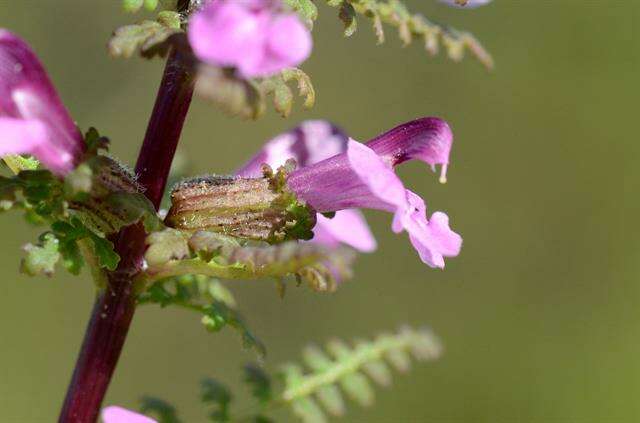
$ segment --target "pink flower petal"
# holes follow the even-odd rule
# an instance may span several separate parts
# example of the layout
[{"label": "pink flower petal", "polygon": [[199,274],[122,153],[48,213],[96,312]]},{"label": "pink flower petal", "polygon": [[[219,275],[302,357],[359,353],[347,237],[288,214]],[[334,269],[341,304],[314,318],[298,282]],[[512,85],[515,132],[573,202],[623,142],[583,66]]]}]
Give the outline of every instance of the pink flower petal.
[{"label": "pink flower petal", "polygon": [[309,32],[296,13],[280,13],[277,2],[259,1],[218,0],[209,3],[191,17],[189,25],[188,38],[195,54],[201,61],[219,66],[234,66],[243,78],[265,77],[276,73],[288,67],[296,66],[308,58],[312,48],[312,40]]},{"label": "pink flower petal", "polygon": [[272,55],[285,66],[294,66],[299,63],[303,62],[310,56],[312,49],[312,38],[307,28],[300,20],[297,14],[290,13],[281,15],[274,18],[270,26],[267,41],[269,50]]},{"label": "pink flower petal", "polygon": [[283,164],[289,159],[294,159],[299,168],[311,165],[346,151],[348,138],[337,127],[326,121],[320,120],[303,121],[299,126],[290,131],[277,136],[266,142],[260,151],[236,172],[236,175],[246,177],[256,177],[262,175],[261,165],[265,163],[275,169]]},{"label": "pink flower petal", "polygon": [[362,252],[373,252],[377,247],[377,243],[361,212],[357,210],[344,210],[336,212],[333,218],[329,219],[320,214],[317,215],[317,223],[313,230],[314,232],[314,237],[312,241],[331,247],[336,247],[341,243],[346,244]]},{"label": "pink flower petal", "polygon": [[[24,41],[10,32],[0,29],[0,118],[26,119],[30,123],[26,125],[34,128],[33,121],[37,120],[45,126],[47,135],[38,141],[48,143],[31,152],[53,171],[59,174],[64,174],[73,168],[81,158],[85,147],[82,137],[61,101],[38,58]],[[33,139],[21,142],[25,145],[33,142]],[[6,144],[4,148],[13,148]]]},{"label": "pink flower petal", "polygon": [[143,415],[126,409],[121,407],[115,406],[110,406],[103,409],[101,415],[102,421],[105,423],[157,423],[157,421],[153,419]]},{"label": "pink flower petal", "polygon": [[66,173],[74,168],[74,157],[68,152],[62,149],[51,140],[51,135],[48,127],[41,121],[37,119],[24,119],[0,117],[0,157],[12,154],[28,154],[36,157],[48,168],[55,173],[61,175]]},{"label": "pink flower petal", "polygon": [[226,1],[215,1],[208,4],[192,16],[189,23],[188,37],[194,52],[201,60],[223,66],[249,66],[248,63],[258,63],[263,60],[264,52],[263,45],[265,41],[268,17],[252,11],[246,6],[239,3]]},{"label": "pink flower petal", "polygon": [[352,170],[377,198],[386,203],[399,207],[404,206],[407,200],[404,187],[401,181],[393,171],[375,152],[365,145],[350,139],[348,145],[347,154]]}]

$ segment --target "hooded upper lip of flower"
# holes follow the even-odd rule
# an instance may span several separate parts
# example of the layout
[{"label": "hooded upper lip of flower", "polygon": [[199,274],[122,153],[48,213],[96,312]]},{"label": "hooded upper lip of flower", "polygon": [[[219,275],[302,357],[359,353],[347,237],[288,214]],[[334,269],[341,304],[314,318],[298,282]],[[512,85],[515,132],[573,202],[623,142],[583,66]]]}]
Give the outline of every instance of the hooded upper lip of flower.
[{"label": "hooded upper lip of flower", "polygon": [[0,29],[0,132],[2,136],[0,143],[0,156],[11,154],[30,154],[35,156],[46,166],[56,174],[63,175],[73,169],[80,159],[84,151],[82,136],[61,101],[38,58],[26,43],[17,36],[8,31]]},{"label": "hooded upper lip of flower", "polygon": [[[257,176],[260,163],[277,165],[292,157],[300,161],[300,167],[289,175],[287,184],[293,192],[319,212],[355,212],[355,208],[372,208],[394,213],[393,229],[396,233],[406,229],[414,246],[424,262],[433,267],[444,267],[444,257],[454,256],[459,253],[462,241],[459,235],[449,229],[447,216],[441,212],[435,212],[429,220],[426,216],[426,206],[420,197],[405,188],[401,181],[393,171],[393,167],[408,160],[416,159],[425,162],[435,170],[435,165],[441,165],[441,181],[445,179],[453,136],[446,122],[439,118],[427,117],[402,124],[362,144],[346,138],[336,127],[320,121],[309,122],[268,142],[260,153],[237,172],[242,176]],[[318,219],[320,226],[316,229],[318,241],[329,244],[343,242],[356,247],[358,240],[363,240],[370,231],[360,216],[360,220],[339,218],[334,229],[330,219]]]},{"label": "hooded upper lip of flower", "polygon": [[287,13],[280,11],[280,1],[262,0],[216,0],[206,4],[190,18],[188,34],[189,41],[196,56],[203,62],[219,66],[234,66],[242,77],[248,78],[269,76],[289,67],[296,66],[306,60],[311,53],[312,43],[311,35],[296,13]]}]

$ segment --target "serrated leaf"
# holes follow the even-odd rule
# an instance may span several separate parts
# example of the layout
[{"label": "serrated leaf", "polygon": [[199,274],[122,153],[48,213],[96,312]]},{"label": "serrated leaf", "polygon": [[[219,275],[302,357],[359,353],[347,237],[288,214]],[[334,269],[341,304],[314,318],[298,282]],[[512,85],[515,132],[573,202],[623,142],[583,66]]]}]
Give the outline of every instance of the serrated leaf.
[{"label": "serrated leaf", "polygon": [[44,275],[50,277],[54,273],[56,265],[60,259],[59,246],[59,242],[54,234],[48,233],[41,237],[39,245],[28,244],[22,249],[27,253],[26,257],[22,259],[21,266],[21,271],[30,276]]},{"label": "serrated leaf", "polygon": [[386,353],[386,358],[392,365],[395,369],[403,373],[409,371],[411,366],[411,362],[410,358],[406,352],[402,350],[392,350]]},{"label": "serrated leaf", "polygon": [[212,405],[214,409],[210,414],[211,420],[218,422],[229,422],[229,405],[232,400],[232,396],[227,387],[214,379],[206,378],[201,382],[202,390],[201,398],[204,403]]},{"label": "serrated leaf", "polygon": [[314,371],[323,371],[331,366],[332,362],[330,358],[318,347],[314,345],[310,345],[305,348],[302,353],[304,362]]},{"label": "serrated leaf", "polygon": [[326,423],[327,420],[321,408],[317,404],[316,402],[309,398],[301,398],[294,401],[291,405],[294,414],[298,416],[304,423]]},{"label": "serrated leaf", "polygon": [[344,415],[346,409],[345,405],[344,400],[340,391],[335,385],[328,385],[326,386],[320,387],[316,393],[318,400],[324,408],[330,414],[334,416],[340,416]]},{"label": "serrated leaf", "polygon": [[284,81],[288,82],[292,80],[296,80],[299,93],[299,96],[306,98],[303,104],[306,109],[310,109],[315,103],[316,94],[311,79],[306,73],[299,69],[295,68],[289,68],[283,70],[281,74]]},{"label": "serrated leaf", "polygon": [[298,13],[309,27],[312,27],[313,23],[318,17],[318,10],[314,3],[310,0],[284,0],[285,5],[286,4]]},{"label": "serrated leaf", "polygon": [[359,373],[352,373],[343,377],[340,381],[340,385],[347,395],[363,407],[369,406],[373,404],[375,397],[373,389],[366,377]]},{"label": "serrated leaf", "polygon": [[18,174],[21,170],[36,170],[39,165],[39,161],[35,158],[31,156],[8,155],[2,157],[5,163],[10,169],[14,174]]},{"label": "serrated leaf", "polygon": [[355,17],[356,13],[355,9],[351,3],[347,1],[343,1],[340,7],[339,14],[339,18],[344,24],[344,33],[345,37],[349,37],[354,34],[357,29],[357,21]]},{"label": "serrated leaf", "polygon": [[387,365],[381,360],[376,360],[371,362],[363,364],[363,371],[373,380],[380,386],[388,386],[391,384],[392,380],[391,372]]},{"label": "serrated leaf", "polygon": [[144,58],[150,58],[156,55],[164,57],[169,49],[168,41],[173,35],[183,32],[178,28],[165,25],[168,21],[169,25],[176,24],[173,20],[167,20],[165,15],[162,22],[146,20],[138,24],[124,26],[116,29],[108,44],[108,51],[112,57],[130,58],[138,49]]},{"label": "serrated leaf", "polygon": [[272,390],[270,377],[262,368],[254,364],[250,364],[244,367],[245,375],[244,381],[251,387],[252,394],[262,405],[266,405],[271,400],[273,395]]},{"label": "serrated leaf", "polygon": [[120,259],[119,255],[114,250],[114,244],[110,241],[92,233],[91,234],[90,238],[93,244],[95,254],[100,266],[108,270],[113,271],[116,269]]},{"label": "serrated leaf", "polygon": [[175,407],[161,399],[149,396],[141,398],[141,404],[140,411],[144,414],[150,414],[156,417],[158,423],[180,423],[181,421],[178,417]]}]

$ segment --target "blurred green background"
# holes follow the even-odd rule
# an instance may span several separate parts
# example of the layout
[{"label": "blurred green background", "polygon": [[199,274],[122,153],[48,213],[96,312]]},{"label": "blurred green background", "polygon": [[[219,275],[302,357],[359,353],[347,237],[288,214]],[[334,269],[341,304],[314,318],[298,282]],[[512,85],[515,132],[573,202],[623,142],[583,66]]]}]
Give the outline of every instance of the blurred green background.
[{"label": "blurred green background", "polygon": [[[355,139],[364,140],[399,123],[419,116],[436,115],[448,119],[456,135],[448,184],[442,186],[422,164],[410,164],[399,169],[408,186],[425,196],[431,210],[445,210],[465,241],[462,253],[441,272],[423,266],[405,237],[391,234],[389,214],[368,213],[381,246],[377,253],[359,258],[356,278],[331,295],[317,295],[306,289],[291,289],[281,301],[269,281],[231,283],[245,316],[268,347],[267,367],[299,357],[300,348],[311,341],[369,336],[405,323],[431,325],[447,346],[441,361],[416,366],[409,375],[396,375],[392,389],[378,389],[376,406],[366,411],[351,403],[344,422],[640,422],[640,321],[638,317],[638,242],[631,227],[631,213],[638,210],[637,174],[631,173],[640,149],[635,118],[639,45],[634,38],[640,2],[624,0],[499,0],[476,11],[450,9],[433,1],[415,0],[406,3],[429,17],[473,32],[493,54],[498,66],[490,74],[470,58],[457,65],[443,57],[429,58],[417,42],[406,50],[389,30],[387,44],[378,47],[365,19],[353,39],[343,39],[335,9],[321,5],[313,57],[302,67],[312,76],[319,95],[316,107],[283,120],[273,112],[251,124],[227,116],[196,98],[187,121],[181,146],[195,173],[232,171],[267,139],[307,118],[328,118],[344,126]],[[42,59],[70,111],[82,127],[95,126],[111,137],[113,153],[133,164],[150,113],[163,65],[162,61],[108,59],[104,46],[113,28],[138,18],[120,13],[119,1],[44,0],[0,1],[0,24],[28,39]],[[94,291],[87,274],[75,279],[61,273],[50,280],[26,278],[17,272],[21,245],[34,239],[37,233],[13,213],[1,219],[3,279],[0,287],[0,422],[42,422],[56,420],[91,308]],[[213,376],[237,387],[242,364],[253,359],[230,330],[214,335],[206,333],[195,315],[185,311],[147,306],[138,310],[106,403],[136,407],[139,395],[150,394],[172,400],[188,423],[203,421],[198,382],[204,376]]]}]

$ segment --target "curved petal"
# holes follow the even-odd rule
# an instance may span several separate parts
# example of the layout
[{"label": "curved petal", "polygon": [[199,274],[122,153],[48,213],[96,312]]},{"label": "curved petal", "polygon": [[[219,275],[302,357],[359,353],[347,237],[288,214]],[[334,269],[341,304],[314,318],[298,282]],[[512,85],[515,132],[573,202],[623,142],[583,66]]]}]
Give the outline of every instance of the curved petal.
[{"label": "curved petal", "polygon": [[235,175],[246,177],[256,177],[261,176],[261,165],[265,163],[275,169],[283,164],[289,159],[295,159],[299,168],[311,165],[346,151],[348,137],[337,127],[328,121],[318,120],[303,121],[299,126],[268,141],[258,153],[237,171]]},{"label": "curved petal", "polygon": [[51,135],[46,125],[41,121],[37,119],[23,119],[0,117],[0,157],[12,154],[28,154],[36,157],[48,168],[56,174],[63,174],[73,169],[73,156],[66,151],[59,148],[51,139]]},{"label": "curved petal", "polygon": [[337,212],[333,218],[329,219],[320,214],[317,215],[317,223],[314,229],[314,238],[311,240],[330,247],[336,247],[341,243],[346,244],[362,252],[373,252],[377,247],[377,243],[362,213],[357,210],[343,210]]},{"label": "curved petal", "polygon": [[190,18],[188,34],[189,41],[195,54],[200,60],[222,66],[235,66],[239,67],[248,66],[252,63],[258,63],[265,59],[263,45],[265,41],[268,16],[252,11],[248,6],[237,2],[221,1],[209,3]]},{"label": "curved petal", "polygon": [[347,154],[352,170],[357,174],[360,179],[379,200],[398,207],[403,207],[406,203],[406,196],[404,187],[401,181],[393,171],[373,150],[366,146],[353,140],[349,140]]},{"label": "curved petal", "polygon": [[366,145],[370,148],[391,166],[395,166],[409,160],[417,159],[426,163],[434,170],[437,164],[442,165],[440,180],[446,182],[446,174],[453,137],[452,131],[446,121],[435,117],[426,117],[404,123],[368,141]]},{"label": "curved petal", "polygon": [[101,415],[102,421],[105,423],[157,423],[156,420],[135,412],[126,409],[121,407],[115,406],[110,406],[103,409]]},{"label": "curved petal", "polygon": [[310,56],[313,45],[312,37],[307,27],[302,23],[297,14],[289,13],[276,16],[271,23],[268,30],[267,41],[268,57],[272,63],[271,66],[277,71],[287,67],[291,67],[303,62]]},{"label": "curved petal", "polygon": [[[38,58],[24,41],[15,35],[5,30],[0,30],[0,117],[5,117],[40,121],[46,126],[51,149],[60,152],[61,156],[58,161],[67,165],[57,168],[58,171],[69,170],[74,166],[81,157],[85,147],[82,136],[62,103]],[[50,161],[51,157],[46,158],[38,157],[44,162]]]},{"label": "curved petal", "polygon": [[427,221],[424,201],[416,194],[407,189],[408,205],[405,209],[399,208],[394,217],[393,229],[396,233],[403,229],[408,232],[411,243],[419,254],[422,261],[432,267],[444,268],[444,257],[453,257],[459,254],[462,243],[462,238],[450,229],[448,216],[441,212],[436,212]]}]

